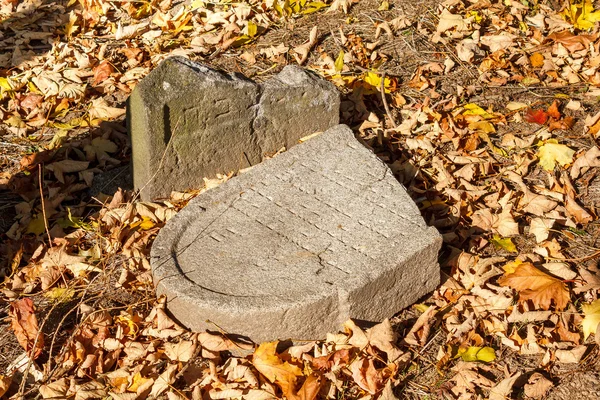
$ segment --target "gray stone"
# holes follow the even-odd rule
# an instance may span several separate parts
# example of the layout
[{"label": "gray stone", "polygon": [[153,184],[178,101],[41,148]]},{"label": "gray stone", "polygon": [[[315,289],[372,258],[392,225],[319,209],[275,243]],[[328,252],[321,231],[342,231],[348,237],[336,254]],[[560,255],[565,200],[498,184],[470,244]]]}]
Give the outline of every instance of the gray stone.
[{"label": "gray stone", "polygon": [[376,322],[391,316],[434,289],[439,284],[440,274],[437,258],[442,238],[434,228],[427,227],[416,205],[385,164],[357,141],[348,127],[339,125],[255,167],[196,198],[162,228],[152,247],[151,263],[158,294],[167,296],[167,308],[181,323],[193,330],[214,329],[244,335],[259,341],[278,338],[309,339],[323,338],[326,332],[337,331],[348,317]]},{"label": "gray stone", "polygon": [[265,156],[295,145],[300,138],[314,132],[323,131],[339,122],[339,93],[333,85],[310,72],[295,66],[286,66],[281,73],[263,84],[258,84],[243,77],[214,70],[181,57],[172,57],[162,63],[137,85],[128,100],[127,119],[132,141],[132,155],[134,187],[141,190],[141,198],[146,199],[168,196],[172,190],[183,190],[201,186],[205,177],[213,177],[219,173],[227,173],[260,163]]}]

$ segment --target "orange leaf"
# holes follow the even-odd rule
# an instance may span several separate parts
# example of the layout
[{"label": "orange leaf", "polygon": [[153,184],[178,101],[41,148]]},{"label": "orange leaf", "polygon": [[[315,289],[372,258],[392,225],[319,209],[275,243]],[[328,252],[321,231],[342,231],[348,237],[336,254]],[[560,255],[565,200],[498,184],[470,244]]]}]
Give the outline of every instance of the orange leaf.
[{"label": "orange leaf", "polygon": [[285,393],[286,398],[290,400],[314,400],[317,396],[320,390],[324,383],[324,381],[321,376],[313,375],[309,375],[302,386],[298,392],[296,393],[291,392]]},{"label": "orange leaf", "polygon": [[543,66],[544,62],[544,56],[540,53],[534,53],[529,57],[531,65],[535,68],[537,68]]},{"label": "orange leaf", "polygon": [[97,86],[110,77],[110,75],[115,71],[111,64],[107,60],[103,60],[99,65],[95,67],[93,71],[94,73],[93,81],[92,85]]},{"label": "orange leaf", "polygon": [[552,118],[556,120],[559,120],[561,117],[561,115],[558,109],[558,101],[556,100],[555,99],[551,106],[549,106],[547,110],[547,114]]},{"label": "orange leaf", "polygon": [[525,115],[525,119],[527,122],[540,124],[541,125],[545,124],[548,118],[548,114],[544,111],[540,109],[541,110],[537,110],[529,109]]},{"label": "orange leaf", "polygon": [[574,124],[575,121],[574,121],[573,117],[568,116],[556,121],[552,121],[549,125],[549,131],[557,130],[558,129],[563,130],[567,130],[571,129]]},{"label": "orange leaf", "polygon": [[554,302],[558,310],[564,309],[570,300],[569,290],[566,285],[562,281],[547,274],[539,270],[530,263],[522,263],[516,267],[514,272],[501,277],[497,282],[502,286],[509,286],[519,292],[519,302],[525,302],[531,300],[535,307],[547,310],[551,307],[551,303]]},{"label": "orange leaf", "polygon": [[34,312],[33,301],[29,298],[24,298],[11,302],[10,307],[10,312],[11,326],[14,331],[20,345],[29,353],[32,359],[37,358],[42,352],[44,344],[43,337],[39,331],[38,322]]},{"label": "orange leaf", "polygon": [[288,362],[283,362],[276,353],[277,341],[262,343],[256,350],[253,355],[252,362],[256,369],[271,382],[279,385],[286,397],[294,392],[297,379],[297,377],[303,375],[302,370],[297,366]]}]

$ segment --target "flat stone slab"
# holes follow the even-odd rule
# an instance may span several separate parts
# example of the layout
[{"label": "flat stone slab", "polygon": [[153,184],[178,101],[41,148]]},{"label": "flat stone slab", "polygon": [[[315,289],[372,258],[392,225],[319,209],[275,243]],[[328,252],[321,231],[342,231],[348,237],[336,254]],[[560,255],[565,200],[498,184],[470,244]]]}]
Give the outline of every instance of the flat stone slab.
[{"label": "flat stone slab", "polygon": [[315,74],[296,66],[286,66],[279,74],[262,84],[256,83],[240,75],[221,72],[181,57],[172,57],[164,61],[137,85],[128,100],[127,119],[132,142],[133,184],[144,200],[168,196],[174,190],[181,191],[202,186],[204,177],[210,178],[219,173],[227,174],[261,162],[265,155],[271,155],[283,147],[290,148],[302,137],[314,132],[323,131],[339,123],[339,93],[333,85]]},{"label": "flat stone slab", "polygon": [[425,224],[416,205],[386,165],[357,141],[349,127],[339,125],[319,135],[197,197],[162,228],[152,247],[151,262],[158,295],[167,295],[167,308],[176,319],[192,330],[222,330],[251,337],[255,341],[278,339],[317,339],[338,330],[347,318],[378,321],[393,315],[436,288],[441,278],[437,258],[442,240],[436,229]]}]

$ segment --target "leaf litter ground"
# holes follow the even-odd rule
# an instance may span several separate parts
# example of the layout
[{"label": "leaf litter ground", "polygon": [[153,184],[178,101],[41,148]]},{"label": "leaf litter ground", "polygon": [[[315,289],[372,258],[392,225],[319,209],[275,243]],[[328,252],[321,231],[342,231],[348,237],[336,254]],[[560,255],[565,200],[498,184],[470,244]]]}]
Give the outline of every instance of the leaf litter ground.
[{"label": "leaf litter ground", "polygon": [[[164,1],[113,3],[100,0],[44,2],[4,2],[0,9],[3,51],[0,57],[2,192],[1,196],[3,328],[0,391],[13,397],[130,399],[151,397],[184,398],[491,398],[596,398],[599,380],[597,332],[600,319],[597,206],[600,196],[599,118],[600,48],[597,22],[599,15],[590,1],[575,3],[450,0],[446,2],[330,1],[171,2]],[[206,180],[206,188],[154,202],[141,202],[126,191],[89,196],[94,177],[127,164],[131,148],[123,125],[124,101],[136,83],[166,57],[177,53],[262,81],[288,63],[301,63],[335,83],[343,94],[341,117],[390,167],[416,200],[426,220],[443,234],[442,286],[420,303],[367,330],[350,321],[317,342],[252,344],[237,341],[218,332],[196,334],[181,329],[164,311],[164,301],[153,294],[147,254],[157,231],[194,196],[233,175]]]}]

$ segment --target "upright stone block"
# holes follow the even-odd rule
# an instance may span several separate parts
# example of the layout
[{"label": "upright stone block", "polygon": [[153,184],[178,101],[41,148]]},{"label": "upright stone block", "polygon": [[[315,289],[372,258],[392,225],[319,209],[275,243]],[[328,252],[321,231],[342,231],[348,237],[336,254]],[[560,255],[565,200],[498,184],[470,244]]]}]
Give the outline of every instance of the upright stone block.
[{"label": "upright stone block", "polygon": [[314,132],[325,130],[339,122],[339,93],[331,84],[300,68],[287,66],[280,74],[261,85],[243,77],[214,70],[181,57],[173,57],[166,60],[139,83],[129,98],[127,118],[132,141],[133,177],[135,189],[141,190],[141,198],[146,199],[168,196],[172,190],[184,190],[203,185],[203,177],[213,177],[218,173],[228,173],[259,163],[265,155],[271,154],[283,147],[291,147],[302,137]]},{"label": "upright stone block", "polygon": [[245,335],[259,341],[279,338],[312,339],[323,338],[327,332],[336,331],[347,318],[378,321],[391,316],[434,289],[439,283],[440,275],[437,257],[442,238],[435,228],[427,227],[416,205],[385,164],[357,141],[348,127],[339,125],[246,172],[197,197],[162,229],[152,247],[151,263],[158,294],[167,296],[167,308],[182,324],[194,330],[221,328],[228,332]]}]

